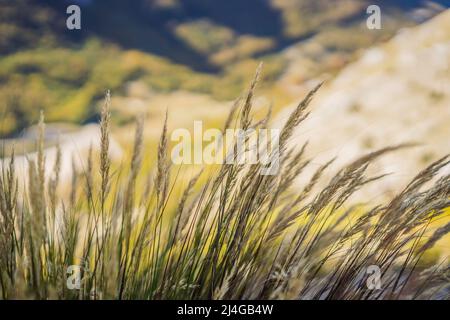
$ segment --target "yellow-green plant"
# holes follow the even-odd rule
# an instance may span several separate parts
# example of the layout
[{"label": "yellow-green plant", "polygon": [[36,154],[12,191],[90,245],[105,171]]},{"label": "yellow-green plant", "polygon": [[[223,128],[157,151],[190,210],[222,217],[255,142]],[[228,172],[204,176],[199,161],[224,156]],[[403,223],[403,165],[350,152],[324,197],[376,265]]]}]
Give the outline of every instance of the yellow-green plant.
[{"label": "yellow-green plant", "polygon": [[[384,176],[366,177],[366,168],[378,157],[406,146],[389,147],[364,155],[337,172],[324,188],[318,190],[317,183],[331,162],[319,167],[303,190],[294,193],[291,187],[295,179],[307,169],[311,160],[305,158],[305,146],[299,150],[289,148],[287,144],[295,129],[308,115],[307,108],[319,86],[308,94],[291,115],[282,129],[280,141],[281,165],[279,174],[271,176],[258,175],[260,164],[245,165],[223,164],[214,172],[205,170],[195,174],[182,192],[177,193],[179,180],[167,154],[167,116],[158,148],[155,174],[141,170],[143,139],[143,123],[139,120],[129,170],[124,173],[112,169],[108,156],[110,128],[109,99],[107,95],[101,118],[101,149],[98,163],[91,149],[83,175],[73,177],[71,196],[68,202],[58,195],[60,160],[56,161],[51,177],[45,177],[43,143],[45,126],[41,115],[37,162],[30,162],[29,185],[19,191],[13,155],[9,165],[2,168],[0,178],[0,295],[3,299],[30,298],[49,299],[378,299],[449,298],[448,265],[439,264],[424,270],[418,266],[423,254],[450,230],[450,223],[434,230],[430,238],[423,238],[431,222],[443,216],[445,208],[450,206],[450,175],[442,175],[440,170],[450,162],[448,155],[417,174],[404,190],[384,204],[359,212],[356,220],[348,219],[356,208],[343,209],[350,195],[368,183],[375,183]],[[266,127],[270,115],[261,121],[252,120],[252,99],[259,71],[245,98],[232,109],[224,130],[235,122],[246,128]],[[78,291],[67,288],[67,268],[71,265],[83,265],[82,283]],[[382,272],[382,287],[372,291],[366,284],[368,266],[378,266]]]}]

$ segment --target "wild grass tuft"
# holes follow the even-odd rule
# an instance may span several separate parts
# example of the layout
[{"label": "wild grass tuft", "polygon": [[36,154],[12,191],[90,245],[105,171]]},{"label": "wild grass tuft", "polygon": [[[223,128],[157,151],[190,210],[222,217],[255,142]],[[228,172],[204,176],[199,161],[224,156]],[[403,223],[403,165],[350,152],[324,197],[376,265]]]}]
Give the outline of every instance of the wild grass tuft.
[{"label": "wild grass tuft", "polygon": [[[347,205],[349,197],[368,183],[377,183],[384,175],[366,176],[367,167],[377,158],[406,146],[388,147],[363,156],[341,169],[322,189],[318,188],[318,182],[333,160],[317,169],[303,189],[296,191],[291,187],[296,178],[308,170],[311,159],[305,159],[306,143],[300,150],[288,149],[288,142],[296,128],[308,114],[307,108],[320,86],[307,95],[290,116],[281,133],[280,174],[272,176],[258,175],[259,165],[224,164],[216,170],[200,170],[194,173],[187,185],[180,189],[178,169],[172,169],[168,156],[167,113],[157,152],[157,163],[154,176],[142,168],[144,122],[137,120],[135,140],[128,171],[113,171],[109,157],[110,119],[110,93],[107,93],[101,115],[101,148],[98,162],[91,147],[83,174],[73,175],[70,202],[58,193],[61,164],[60,148],[52,175],[46,177],[44,150],[45,125],[42,113],[39,123],[38,155],[36,161],[30,160],[28,186],[19,191],[13,155],[8,166],[2,167],[0,174],[0,292],[3,299],[31,298],[38,299],[410,299],[449,298],[448,266],[444,262],[423,270],[420,264],[425,252],[450,231],[449,224],[430,230],[430,224],[444,216],[444,210],[450,206],[450,176],[441,170],[450,162],[448,156],[437,161],[418,174],[405,189],[389,201],[372,208]],[[260,121],[253,121],[251,114],[252,100],[260,72],[260,67],[245,98],[236,101],[225,124],[224,129],[236,122],[246,128],[264,127],[270,121],[270,113]],[[377,265],[383,274],[381,288],[373,291],[366,286],[367,267]],[[67,288],[67,268],[71,265],[82,266],[82,279],[79,290]]]}]

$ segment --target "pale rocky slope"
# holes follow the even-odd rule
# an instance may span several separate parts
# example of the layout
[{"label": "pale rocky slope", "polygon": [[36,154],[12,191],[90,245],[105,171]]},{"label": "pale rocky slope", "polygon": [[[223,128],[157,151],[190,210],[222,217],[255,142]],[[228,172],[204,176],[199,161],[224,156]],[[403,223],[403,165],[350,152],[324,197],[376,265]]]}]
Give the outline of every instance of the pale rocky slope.
[{"label": "pale rocky slope", "polygon": [[[315,165],[320,165],[337,155],[334,169],[349,162],[357,156],[382,147],[412,141],[423,145],[408,150],[397,152],[380,160],[372,169],[372,173],[392,172],[393,174],[366,191],[365,196],[368,201],[398,190],[422,168],[434,160],[450,152],[450,9],[428,22],[412,29],[403,30],[387,43],[367,50],[360,59],[344,68],[333,80],[327,82],[318,94],[311,107],[311,115],[296,132],[294,140],[299,146],[309,139],[309,156],[313,156]],[[277,118],[276,125],[281,125],[287,117],[293,106],[291,106]]]}]

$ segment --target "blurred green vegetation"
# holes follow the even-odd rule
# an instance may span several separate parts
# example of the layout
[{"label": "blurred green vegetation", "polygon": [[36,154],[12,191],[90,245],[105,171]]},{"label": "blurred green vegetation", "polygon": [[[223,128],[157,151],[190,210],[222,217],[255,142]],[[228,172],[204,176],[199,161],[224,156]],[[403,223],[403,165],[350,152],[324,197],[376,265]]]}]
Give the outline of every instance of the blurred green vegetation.
[{"label": "blurred green vegetation", "polygon": [[[97,101],[101,99],[106,89],[110,89],[116,94],[122,94],[127,82],[139,79],[155,92],[167,92],[182,90],[209,94],[220,100],[228,100],[236,97],[248,81],[248,76],[255,68],[258,62],[252,59],[240,62],[239,66],[226,68],[221,76],[196,72],[185,66],[175,64],[166,59],[135,50],[122,50],[113,45],[103,43],[95,39],[91,39],[78,49],[60,48],[41,48],[22,51],[7,56],[0,60],[0,100],[2,104],[0,111],[4,117],[0,128],[0,134],[8,135],[29,125],[37,118],[40,110],[44,110],[48,121],[67,121],[79,123],[97,115]],[[265,81],[274,80],[283,68],[282,60],[269,56],[266,60]]]}]

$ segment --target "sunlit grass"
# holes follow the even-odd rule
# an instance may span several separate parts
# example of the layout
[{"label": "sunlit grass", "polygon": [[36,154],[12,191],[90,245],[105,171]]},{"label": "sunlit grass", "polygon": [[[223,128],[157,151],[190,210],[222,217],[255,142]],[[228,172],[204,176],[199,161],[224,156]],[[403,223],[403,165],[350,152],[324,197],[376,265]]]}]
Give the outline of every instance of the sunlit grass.
[{"label": "sunlit grass", "polygon": [[[280,137],[281,167],[277,175],[269,176],[259,175],[260,164],[248,165],[226,164],[207,167],[173,166],[169,154],[170,144],[166,118],[159,143],[144,151],[143,121],[137,122],[133,148],[127,151],[126,162],[112,163],[108,156],[111,125],[109,92],[103,106],[101,115],[101,147],[98,154],[91,151],[85,160],[83,170],[72,179],[68,198],[60,194],[60,152],[50,176],[45,174],[44,139],[45,126],[42,114],[40,120],[37,158],[29,161],[28,185],[19,191],[13,156],[10,164],[2,168],[0,180],[0,291],[2,299],[30,298],[35,299],[377,299],[448,298],[448,262],[443,251],[437,254],[432,251],[449,232],[450,227],[441,220],[447,219],[450,202],[450,176],[441,172],[449,162],[448,156],[438,160],[420,172],[402,192],[377,207],[348,205],[349,197],[368,183],[376,183],[384,176],[366,177],[366,169],[376,158],[409,146],[405,145],[389,147],[362,156],[340,170],[321,188],[318,183],[330,163],[316,169],[310,181],[300,190],[291,188],[295,179],[311,167],[304,154],[305,148],[288,149],[287,144],[295,129],[307,116],[307,107],[320,86],[316,86],[293,111],[282,129]],[[264,121],[254,120],[252,112],[252,97],[259,73],[259,68],[250,90],[229,118],[242,125],[242,129],[259,128],[269,122],[270,113],[265,115]],[[383,273],[382,289],[372,290],[365,285],[367,267],[377,265]],[[67,268],[72,265],[83,265],[83,280],[78,290],[67,287]]]}]

